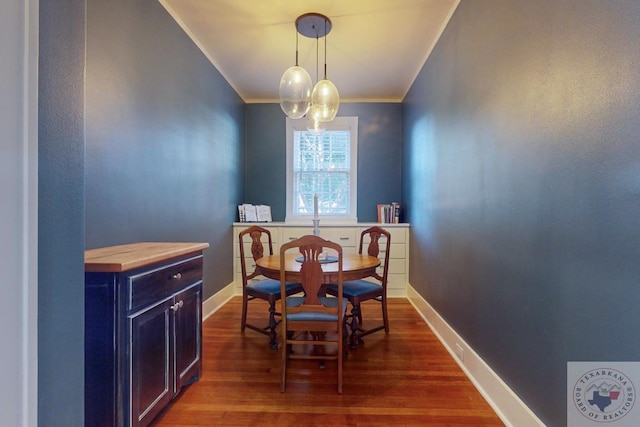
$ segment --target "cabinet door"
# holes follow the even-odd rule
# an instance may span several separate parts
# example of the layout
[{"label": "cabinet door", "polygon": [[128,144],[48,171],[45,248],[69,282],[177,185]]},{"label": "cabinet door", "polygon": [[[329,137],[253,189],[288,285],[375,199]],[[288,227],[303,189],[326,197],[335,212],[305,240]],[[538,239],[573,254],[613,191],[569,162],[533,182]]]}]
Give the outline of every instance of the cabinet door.
[{"label": "cabinet door", "polygon": [[201,333],[202,315],[201,311],[202,303],[202,282],[200,281],[177,294],[174,300],[174,305],[176,308],[174,312],[174,321],[175,347],[174,345],[176,379],[174,392],[176,393],[184,386],[198,380],[201,370]]},{"label": "cabinet door", "polygon": [[174,396],[174,390],[172,336],[171,326],[174,304],[174,300],[171,296],[157,304],[128,316],[129,332],[130,364],[128,372],[129,382],[130,426],[146,426]]}]

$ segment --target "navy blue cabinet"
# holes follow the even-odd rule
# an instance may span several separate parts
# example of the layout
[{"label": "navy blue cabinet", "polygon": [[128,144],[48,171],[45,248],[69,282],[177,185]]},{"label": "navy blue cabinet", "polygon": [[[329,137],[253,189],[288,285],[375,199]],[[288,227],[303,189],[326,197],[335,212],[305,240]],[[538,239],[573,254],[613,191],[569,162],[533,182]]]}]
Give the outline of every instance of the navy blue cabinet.
[{"label": "navy blue cabinet", "polygon": [[186,385],[198,380],[201,374],[202,272],[203,259],[202,251],[208,244],[164,243],[142,243],[90,250],[85,252],[85,426],[146,426]]}]

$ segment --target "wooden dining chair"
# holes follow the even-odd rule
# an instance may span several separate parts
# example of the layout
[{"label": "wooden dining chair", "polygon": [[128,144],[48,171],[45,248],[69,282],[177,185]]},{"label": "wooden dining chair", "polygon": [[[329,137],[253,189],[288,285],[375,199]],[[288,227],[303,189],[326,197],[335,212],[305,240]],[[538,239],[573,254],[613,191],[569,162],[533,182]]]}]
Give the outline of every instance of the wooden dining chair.
[{"label": "wooden dining chair", "polygon": [[[349,339],[350,347],[355,348],[358,343],[362,343],[362,337],[383,329],[389,334],[389,324],[387,310],[387,286],[391,237],[388,231],[378,226],[373,226],[361,232],[358,254],[364,254],[363,250],[366,244],[366,253],[371,256],[379,257],[381,246],[384,246],[384,258],[382,266],[382,274],[376,273],[370,278],[343,282],[343,296],[348,299],[352,306],[351,313],[345,317],[345,323],[349,324],[351,332]],[[383,324],[364,330],[361,303],[368,300],[374,300],[381,303]],[[327,289],[327,294],[336,295],[338,288],[337,284],[330,284]]]},{"label": "wooden dining chair", "polygon": [[[273,255],[273,245],[270,230],[254,225],[244,230],[239,233],[239,244],[242,279],[242,307],[241,332],[248,328],[264,334],[270,336],[270,345],[273,350],[277,349],[278,343],[276,329],[279,322],[275,318],[281,315],[276,310],[276,303],[283,294],[288,296],[301,292],[303,287],[298,283],[286,283],[285,288],[281,292],[280,281],[266,278],[262,275],[255,263],[256,260],[264,256],[265,250],[264,245],[267,245],[269,255]],[[248,303],[256,298],[269,302],[269,313],[268,324],[262,327],[251,324],[247,322]],[[248,274],[245,255],[245,243],[249,243],[249,239],[244,236],[250,237],[251,251],[253,261],[252,272]]]},{"label": "wooden dining chair", "polygon": [[[281,293],[286,289],[286,266],[285,256],[289,251],[297,254],[296,260],[301,263],[300,270],[301,284],[304,290],[304,296],[290,296],[281,300],[282,321],[281,326],[281,392],[285,392],[286,384],[287,362],[291,359],[316,359],[322,363],[326,360],[337,360],[337,392],[342,394],[343,346],[343,338],[345,330],[344,318],[347,302],[342,296],[343,270],[343,258],[342,247],[338,244],[313,235],[308,235],[280,246],[280,273]],[[321,256],[329,249],[336,253],[337,271],[335,275],[336,293],[335,297],[326,295],[324,291],[322,263],[328,261]],[[327,346],[336,348],[336,353],[324,352]],[[296,351],[291,350],[296,345]]]}]

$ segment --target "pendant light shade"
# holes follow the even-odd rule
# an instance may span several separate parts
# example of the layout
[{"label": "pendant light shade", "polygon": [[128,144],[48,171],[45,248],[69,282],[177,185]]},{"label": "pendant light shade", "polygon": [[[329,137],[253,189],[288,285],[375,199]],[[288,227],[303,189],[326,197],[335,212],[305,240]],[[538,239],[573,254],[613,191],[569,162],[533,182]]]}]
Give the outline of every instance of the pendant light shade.
[{"label": "pendant light shade", "polygon": [[285,71],[280,81],[279,92],[280,105],[284,113],[289,117],[293,119],[298,119],[303,117],[309,111],[311,99],[312,87],[312,81],[308,72],[302,67],[295,65]]},{"label": "pendant light shade", "polygon": [[328,122],[333,120],[337,114],[339,106],[339,94],[335,85],[330,80],[324,79],[318,82],[313,89],[311,96],[311,113],[315,119],[321,122]]}]

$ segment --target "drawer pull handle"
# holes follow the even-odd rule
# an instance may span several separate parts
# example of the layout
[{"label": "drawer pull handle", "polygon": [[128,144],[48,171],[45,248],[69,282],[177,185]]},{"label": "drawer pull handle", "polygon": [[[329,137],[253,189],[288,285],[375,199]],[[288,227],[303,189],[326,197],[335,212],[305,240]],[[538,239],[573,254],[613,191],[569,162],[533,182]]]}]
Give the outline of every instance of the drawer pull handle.
[{"label": "drawer pull handle", "polygon": [[341,237],[338,239],[343,240],[349,240],[349,237]]},{"label": "drawer pull handle", "polygon": [[172,278],[173,279],[174,279],[178,280],[182,278],[182,277],[181,273],[177,273],[173,275]]},{"label": "drawer pull handle", "polygon": [[184,304],[184,303],[181,299],[180,301],[170,307],[174,312],[178,311]]},{"label": "drawer pull handle", "polygon": [[289,240],[292,241],[297,239],[297,237],[289,237]]}]

